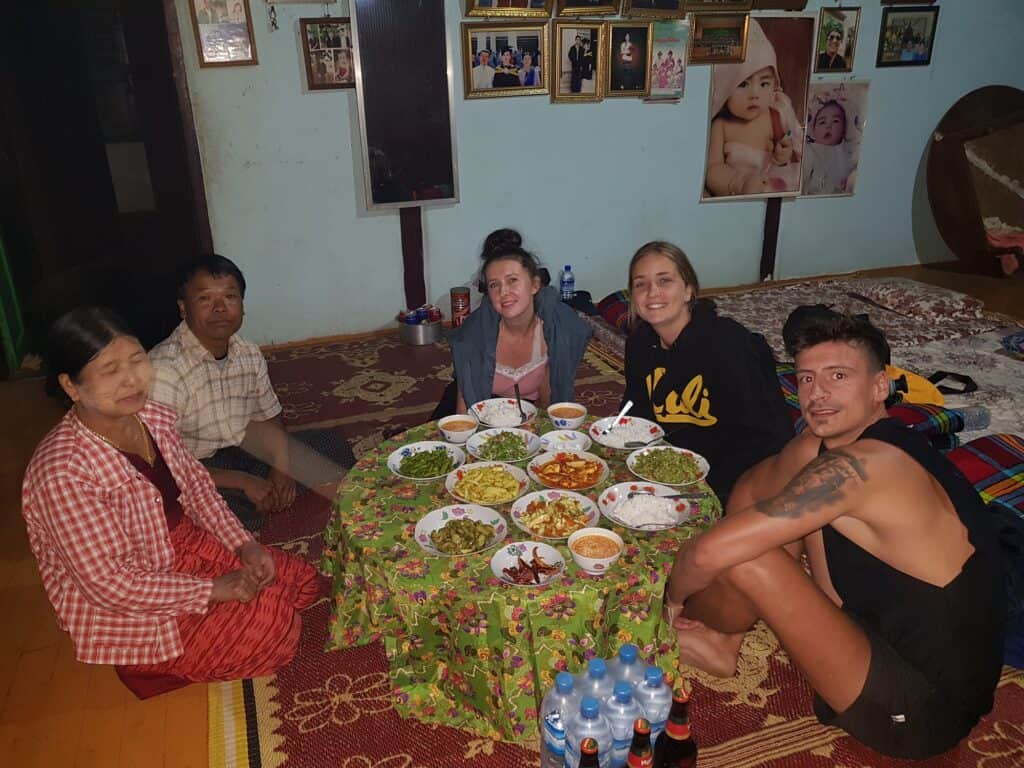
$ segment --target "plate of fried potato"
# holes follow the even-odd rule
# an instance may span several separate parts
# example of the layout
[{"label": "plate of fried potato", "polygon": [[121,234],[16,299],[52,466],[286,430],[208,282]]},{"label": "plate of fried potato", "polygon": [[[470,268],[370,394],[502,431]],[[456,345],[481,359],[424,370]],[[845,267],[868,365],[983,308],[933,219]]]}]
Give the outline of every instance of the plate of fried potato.
[{"label": "plate of fried potato", "polygon": [[457,504],[446,506],[432,511],[419,520],[415,529],[415,540],[427,553],[438,556],[455,556],[471,554],[492,548],[504,539],[508,531],[506,520],[494,510],[474,504]]},{"label": "plate of fried potato", "polygon": [[583,490],[591,488],[603,482],[609,476],[609,468],[606,462],[594,454],[586,452],[545,452],[533,458],[526,467],[531,478],[545,487],[572,490]]},{"label": "plate of fried potato", "polygon": [[599,508],[592,500],[583,495],[572,491],[549,489],[526,494],[515,501],[510,512],[513,523],[522,530],[534,537],[545,539],[564,539],[580,528],[595,526],[600,516]]},{"label": "plate of fried potato", "polygon": [[529,488],[529,479],[523,470],[511,464],[493,462],[476,462],[465,465],[449,473],[445,482],[446,489],[454,498],[468,503],[488,505],[505,504],[513,501],[523,494]]}]

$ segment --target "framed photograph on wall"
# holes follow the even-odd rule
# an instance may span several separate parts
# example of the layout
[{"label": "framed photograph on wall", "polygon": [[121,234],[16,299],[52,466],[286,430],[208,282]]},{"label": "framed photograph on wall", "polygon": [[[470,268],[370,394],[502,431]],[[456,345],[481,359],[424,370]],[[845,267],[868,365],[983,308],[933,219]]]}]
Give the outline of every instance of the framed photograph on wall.
[{"label": "framed photograph on wall", "polygon": [[685,72],[689,54],[690,38],[690,22],[682,19],[659,20],[653,23],[653,32],[652,55],[650,69],[650,91],[648,100],[677,100],[683,97],[685,86]]},{"label": "framed photograph on wall", "polygon": [[602,100],[607,67],[607,61],[604,45],[606,31],[604,23],[591,23],[581,21],[555,21],[553,25],[555,53],[551,84],[551,102],[597,102]]},{"label": "framed photograph on wall", "polygon": [[713,65],[711,80],[707,162],[701,201],[797,196],[801,189],[801,162],[804,149],[808,88],[811,72],[811,55],[814,49],[814,16],[759,16],[750,19],[746,55],[742,62]]},{"label": "framed photograph on wall", "polygon": [[854,194],[857,179],[860,151],[866,122],[869,80],[811,83],[808,91],[806,120],[807,131],[802,162],[803,185],[801,195],[806,197],[823,196],[848,196]]},{"label": "framed photograph on wall", "polygon": [[622,14],[627,17],[673,19],[683,19],[686,15],[685,0],[624,0]]},{"label": "framed photograph on wall", "polygon": [[548,94],[547,78],[548,53],[548,25],[531,22],[470,23],[462,22],[462,51],[465,99]]},{"label": "framed photograph on wall", "polygon": [[751,10],[753,0],[686,0],[684,9],[688,12],[700,13],[715,12],[724,12],[747,11]]},{"label": "framed photograph on wall", "polygon": [[307,77],[307,85],[310,90],[325,90],[351,88],[355,88],[355,76],[351,26],[349,17],[299,18],[304,61]]},{"label": "framed photograph on wall", "polygon": [[939,7],[898,7],[890,8],[883,8],[876,67],[925,66],[930,65],[939,11]]},{"label": "framed photograph on wall", "polygon": [[852,72],[861,9],[841,7],[833,8],[824,7],[820,12],[818,27],[814,71],[818,73],[839,72]]},{"label": "framed photograph on wall", "polygon": [[558,13],[563,16],[580,15],[614,15],[619,13],[622,0],[558,0]]},{"label": "framed photograph on wall", "polygon": [[736,62],[743,61],[745,56],[749,22],[749,13],[737,14],[697,14],[692,17],[690,64],[706,64]]},{"label": "framed photograph on wall", "polygon": [[550,18],[554,0],[466,0],[466,17],[510,17],[533,18]]},{"label": "framed photograph on wall", "polygon": [[258,64],[258,59],[255,45],[249,0],[188,0],[189,8],[201,67],[237,66]]},{"label": "framed photograph on wall", "polygon": [[649,95],[650,81],[652,26],[650,22],[643,24],[632,22],[615,22],[608,25],[606,56],[609,63],[605,93],[605,97],[645,97]]}]

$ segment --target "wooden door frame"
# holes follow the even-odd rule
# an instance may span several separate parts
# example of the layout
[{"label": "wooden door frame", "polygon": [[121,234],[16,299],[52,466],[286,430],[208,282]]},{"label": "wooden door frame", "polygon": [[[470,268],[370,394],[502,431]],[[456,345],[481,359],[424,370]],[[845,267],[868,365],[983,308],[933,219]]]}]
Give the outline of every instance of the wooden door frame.
[{"label": "wooden door frame", "polygon": [[214,250],[199,146],[188,86],[181,35],[176,9],[175,0],[162,0],[173,77],[177,93],[186,150],[186,171],[189,177],[193,193],[193,219],[197,240],[201,251],[211,254]]}]

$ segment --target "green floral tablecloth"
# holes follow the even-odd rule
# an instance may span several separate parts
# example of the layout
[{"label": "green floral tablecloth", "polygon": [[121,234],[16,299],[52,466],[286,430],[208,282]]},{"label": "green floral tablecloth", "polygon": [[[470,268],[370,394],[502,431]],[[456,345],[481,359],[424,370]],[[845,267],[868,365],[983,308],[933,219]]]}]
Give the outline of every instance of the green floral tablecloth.
[{"label": "green floral tablecloth", "polygon": [[[539,589],[507,586],[493,576],[488,563],[495,550],[462,557],[434,557],[422,550],[413,537],[416,522],[429,511],[453,502],[441,481],[415,484],[392,475],[385,463],[390,452],[402,445],[423,439],[442,439],[433,422],[413,429],[386,442],[358,462],[340,487],[332,517],[325,532],[324,571],[333,577],[333,602],[329,644],[339,649],[383,639],[400,714],[512,741],[536,741],[538,702],[559,671],[578,672],[591,657],[611,657],[624,642],[637,643],[645,660],[675,674],[677,654],[674,634],[662,625],[660,609],[664,584],[677,545],[720,516],[720,505],[713,495],[701,501],[701,514],[695,524],[659,533],[636,532],[600,521],[621,535],[626,546],[621,559],[602,577],[591,576],[578,570],[564,541],[557,545],[568,565],[564,576]],[[612,473],[603,485],[582,493],[595,500],[606,486],[633,478],[624,464],[625,452],[605,451],[597,444],[590,450],[605,457]],[[529,538],[510,521],[508,504],[495,507],[510,522],[507,543]],[[541,434],[553,427],[541,418],[533,428]]]}]

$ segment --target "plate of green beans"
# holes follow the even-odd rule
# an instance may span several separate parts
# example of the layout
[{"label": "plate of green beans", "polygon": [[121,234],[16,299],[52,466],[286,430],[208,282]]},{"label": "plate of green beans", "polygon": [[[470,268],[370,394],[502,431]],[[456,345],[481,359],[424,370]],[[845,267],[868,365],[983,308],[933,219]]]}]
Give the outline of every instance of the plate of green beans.
[{"label": "plate of green beans", "polygon": [[453,470],[461,466],[467,460],[462,448],[440,441],[420,441],[403,446],[392,452],[387,459],[387,465],[392,473],[402,478],[420,482],[430,481],[444,478]]}]

